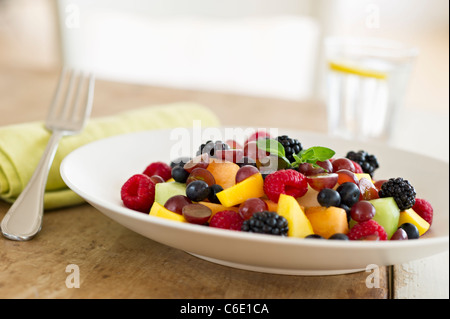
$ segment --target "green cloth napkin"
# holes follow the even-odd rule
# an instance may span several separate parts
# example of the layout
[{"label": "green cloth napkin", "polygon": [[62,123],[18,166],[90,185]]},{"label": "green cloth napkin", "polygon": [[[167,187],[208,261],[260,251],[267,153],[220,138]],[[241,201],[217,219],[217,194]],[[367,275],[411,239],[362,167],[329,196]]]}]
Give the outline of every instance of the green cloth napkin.
[{"label": "green cloth napkin", "polygon": [[[49,173],[44,202],[44,209],[54,209],[79,204],[85,201],[67,187],[60,176],[59,167],[64,157],[77,148],[89,142],[115,135],[147,130],[177,127],[192,127],[194,120],[200,120],[202,127],[219,125],[219,121],[216,115],[210,110],[198,104],[181,102],[167,105],[145,107],[121,113],[113,116],[91,119],[81,133],[77,135],[63,137],[60,143]],[[33,122],[31,123],[18,124],[0,127],[0,198],[7,202],[12,203],[19,195],[31,177],[42,155],[50,137],[51,133],[46,130],[43,122]]]}]

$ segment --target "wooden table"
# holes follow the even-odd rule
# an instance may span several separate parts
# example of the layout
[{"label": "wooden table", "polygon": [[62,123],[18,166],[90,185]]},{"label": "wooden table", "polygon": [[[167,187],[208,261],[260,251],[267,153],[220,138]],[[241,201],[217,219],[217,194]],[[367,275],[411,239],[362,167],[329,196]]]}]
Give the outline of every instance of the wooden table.
[{"label": "wooden table", "polygon": [[[368,288],[365,281],[370,273],[362,272],[345,275],[308,277],[267,274],[230,268],[205,261],[141,236],[116,223],[88,204],[46,212],[41,233],[29,242],[15,242],[0,237],[0,298],[164,298],[263,299],[334,298],[351,299],[426,298],[448,298],[448,253],[404,265],[380,268],[380,288]],[[93,116],[101,116],[139,107],[179,101],[193,101],[208,106],[220,116],[224,125],[264,125],[268,127],[282,127],[325,132],[325,111],[322,104],[314,101],[296,102],[209,92],[200,92],[111,82],[98,80],[96,86]],[[44,119],[57,79],[57,71],[36,71],[2,68],[0,72],[0,125]],[[65,267],[72,264],[79,266],[80,288],[67,288],[66,281],[72,272]],[[4,216],[10,205],[0,200],[0,219]],[[290,116],[280,116],[280,111]]]}]

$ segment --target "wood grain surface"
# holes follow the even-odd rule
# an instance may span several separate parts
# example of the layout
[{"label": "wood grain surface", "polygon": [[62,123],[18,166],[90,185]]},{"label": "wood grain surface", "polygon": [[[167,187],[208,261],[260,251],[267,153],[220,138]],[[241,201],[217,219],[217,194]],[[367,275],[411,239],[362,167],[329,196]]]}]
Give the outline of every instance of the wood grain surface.
[{"label": "wood grain surface", "polygon": [[[41,233],[33,240],[26,242],[15,242],[0,237],[0,298],[218,298],[325,299],[386,299],[391,297],[389,267],[381,267],[380,288],[368,288],[366,283],[369,273],[361,272],[352,274],[331,276],[295,276],[268,274],[235,269],[207,262],[139,235],[113,221],[88,204],[46,212]],[[325,132],[325,111],[322,104],[314,101],[297,102],[210,92],[200,92],[97,80],[93,116],[103,116],[143,106],[161,104],[179,101],[194,101],[209,107],[218,114],[224,125],[264,125],[268,127],[283,127]],[[0,75],[0,125],[40,120],[45,116],[58,76],[56,71],[36,71],[2,68]],[[80,288],[68,288],[66,284],[70,271],[66,273],[66,267],[72,264],[79,266]],[[10,205],[0,201],[0,219],[6,212]],[[280,112],[287,113],[287,117],[279,116]]]}]

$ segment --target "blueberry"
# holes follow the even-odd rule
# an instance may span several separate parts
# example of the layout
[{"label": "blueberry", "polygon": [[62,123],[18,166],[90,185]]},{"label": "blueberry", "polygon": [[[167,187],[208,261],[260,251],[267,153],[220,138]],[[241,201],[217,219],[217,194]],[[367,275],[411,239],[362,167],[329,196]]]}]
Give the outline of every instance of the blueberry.
[{"label": "blueberry", "polygon": [[220,204],[220,200],[217,197],[217,193],[218,193],[223,190],[222,186],[215,184],[214,184],[210,186],[210,193],[208,197],[208,198],[210,202]]},{"label": "blueberry", "polygon": [[186,188],[186,196],[191,200],[195,202],[197,202],[205,200],[209,196],[211,191],[208,185],[205,181],[199,180],[198,180],[191,182]]},{"label": "blueberry", "polygon": [[398,228],[402,228],[406,233],[409,240],[412,239],[418,239],[420,235],[419,234],[418,228],[413,224],[409,223],[404,223]]},{"label": "blueberry", "polygon": [[345,210],[347,217],[347,222],[350,222],[351,218],[351,208],[349,207],[345,204],[340,203],[342,204],[339,207]]},{"label": "blueberry", "polygon": [[324,188],[319,192],[317,196],[317,200],[321,206],[327,207],[334,206],[339,207],[341,203],[341,199],[340,195],[336,190],[327,188]]},{"label": "blueberry", "polygon": [[346,182],[342,184],[336,189],[339,194],[340,194],[341,198],[341,204],[345,204],[349,207],[353,206],[355,203],[359,201],[360,194],[360,190],[358,186],[354,183],[350,182]]},{"label": "blueberry", "polygon": [[330,240],[349,240],[348,236],[342,233],[336,233],[329,237]]},{"label": "blueberry", "polygon": [[322,236],[317,234],[312,234],[307,236],[304,238],[317,239],[326,239]]},{"label": "blueberry", "polygon": [[181,183],[185,183],[189,175],[189,173],[181,166],[177,165],[172,168],[172,170],[171,174],[173,179],[177,182]]}]

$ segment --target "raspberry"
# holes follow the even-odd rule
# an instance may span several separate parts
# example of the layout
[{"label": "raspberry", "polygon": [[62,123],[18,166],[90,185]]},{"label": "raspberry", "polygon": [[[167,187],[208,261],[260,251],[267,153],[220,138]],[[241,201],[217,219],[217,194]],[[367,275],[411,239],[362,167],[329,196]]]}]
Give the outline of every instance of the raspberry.
[{"label": "raspberry", "polygon": [[274,202],[278,202],[280,194],[284,194],[292,196],[296,198],[300,197],[306,194],[308,189],[308,185],[306,177],[301,173],[297,171],[290,169],[285,170],[279,170],[275,172],[270,174],[265,178],[264,185],[264,191],[268,198]]},{"label": "raspberry", "polygon": [[358,223],[352,227],[347,235],[350,240],[356,240],[363,239],[370,236],[374,235],[378,236],[379,240],[387,240],[387,234],[383,227],[376,222],[376,221],[373,219]]},{"label": "raspberry", "polygon": [[129,178],[123,185],[121,189],[121,198],[125,207],[138,211],[145,213],[148,213],[154,201],[155,195],[155,183],[151,180],[149,176],[142,174],[136,174]]},{"label": "raspberry", "polygon": [[214,214],[210,221],[209,226],[212,227],[240,231],[244,220],[243,219],[237,212],[229,210],[223,210],[225,211],[216,212],[218,213]]},{"label": "raspberry", "polygon": [[416,198],[415,204],[412,208],[415,212],[431,225],[433,220],[433,208],[431,204],[426,200],[424,199]]},{"label": "raspberry", "polygon": [[154,162],[147,166],[143,173],[144,174],[150,177],[154,175],[157,175],[164,179],[164,181],[166,181],[171,178],[171,167],[167,164],[163,162]]}]

